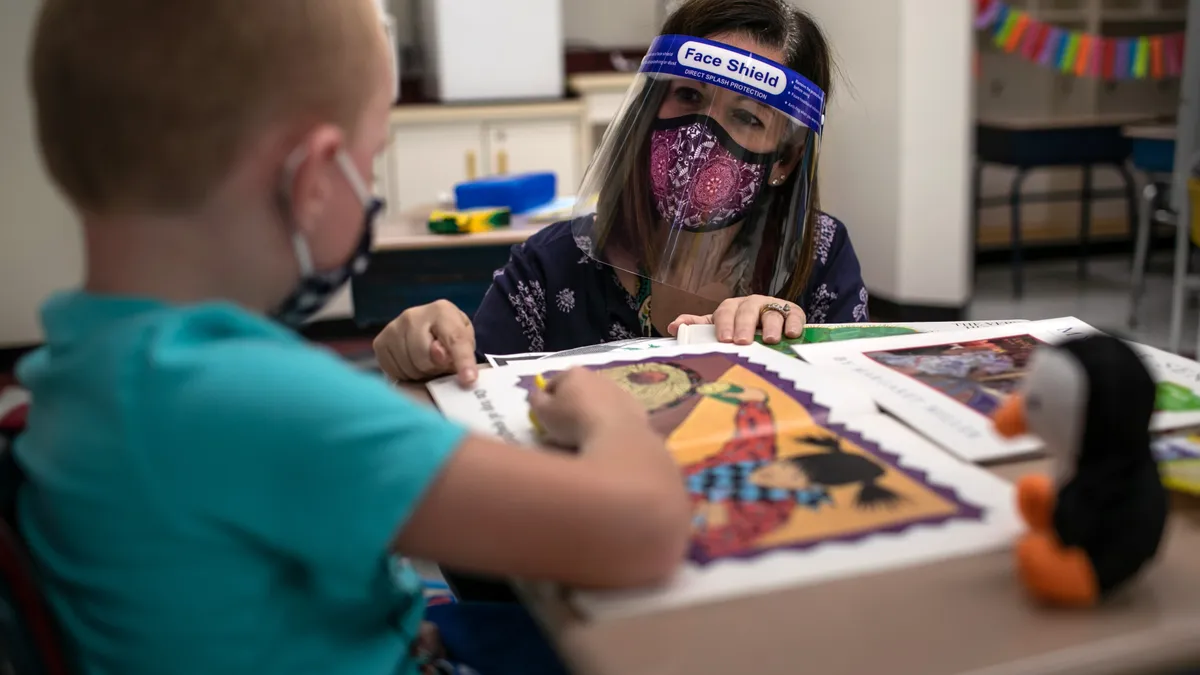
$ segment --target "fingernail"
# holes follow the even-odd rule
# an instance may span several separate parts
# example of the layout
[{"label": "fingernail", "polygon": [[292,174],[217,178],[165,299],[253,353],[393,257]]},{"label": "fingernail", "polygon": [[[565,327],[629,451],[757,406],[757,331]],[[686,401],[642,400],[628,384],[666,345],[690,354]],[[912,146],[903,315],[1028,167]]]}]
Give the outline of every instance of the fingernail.
[{"label": "fingernail", "polygon": [[471,367],[466,369],[465,369],[463,373],[465,378],[472,382],[476,380],[478,376],[478,372],[476,368]]},{"label": "fingernail", "polygon": [[728,342],[732,340],[732,332],[721,332],[718,337],[719,341],[724,342]]}]

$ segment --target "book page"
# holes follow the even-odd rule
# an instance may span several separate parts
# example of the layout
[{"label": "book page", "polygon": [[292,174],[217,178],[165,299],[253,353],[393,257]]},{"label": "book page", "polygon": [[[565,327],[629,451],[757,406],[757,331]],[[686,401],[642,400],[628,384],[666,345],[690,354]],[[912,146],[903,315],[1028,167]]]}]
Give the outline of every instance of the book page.
[{"label": "book page", "polygon": [[[790,355],[792,345],[836,342],[913,334],[964,330],[1022,323],[1027,323],[1023,320],[998,320],[991,321],[929,322],[907,323],[858,323],[836,324],[813,324],[806,326],[804,333],[799,339],[783,339],[778,345],[764,345],[760,335],[756,336],[756,342]],[[718,343],[714,325],[688,325],[680,327],[678,339],[681,344]]]},{"label": "book page", "polygon": [[689,555],[678,575],[664,588],[629,593],[575,592],[570,599],[588,617],[609,617],[645,613],[961,555],[1002,548],[1020,531],[1011,485],[981,469],[955,459],[879,412],[873,403],[836,371],[814,366],[760,346],[697,345],[647,351],[523,362],[481,373],[478,383],[467,391],[449,378],[428,385],[442,413],[476,430],[519,443],[536,442],[526,403],[537,373],[548,377],[574,366],[594,368],[613,378],[648,408],[651,421],[679,465],[692,499],[694,531]]},{"label": "book page", "polygon": [[[991,416],[1005,397],[1015,391],[1023,380],[1030,356],[1037,347],[1099,332],[1075,317],[970,330],[893,337],[874,340],[794,346],[795,353],[810,363],[845,368],[881,406],[950,451],[969,461],[996,461],[1041,451],[1041,441],[1031,436],[1012,440],[1003,439],[993,430]],[[1159,394],[1152,429],[1160,430],[1200,423],[1200,364],[1148,347],[1131,343],[1158,384]]]},{"label": "book page", "polygon": [[[605,353],[514,362],[506,367],[481,370],[476,384],[471,389],[463,389],[452,376],[430,382],[427,386],[435,403],[448,418],[455,420],[478,432],[490,434],[515,443],[534,444],[533,426],[529,419],[528,396],[535,374],[547,377],[575,366],[583,366],[611,373],[652,408],[652,421],[665,431],[682,415],[692,410],[706,395],[697,391],[701,386],[714,384],[728,371],[762,371],[768,369],[778,377],[788,380],[799,377],[814,383],[812,396],[829,414],[839,417],[875,413],[878,409],[870,398],[843,384],[830,373],[821,373],[822,369],[759,346],[705,345],[687,347],[677,346],[638,351]],[[625,377],[644,371],[644,375]]]}]

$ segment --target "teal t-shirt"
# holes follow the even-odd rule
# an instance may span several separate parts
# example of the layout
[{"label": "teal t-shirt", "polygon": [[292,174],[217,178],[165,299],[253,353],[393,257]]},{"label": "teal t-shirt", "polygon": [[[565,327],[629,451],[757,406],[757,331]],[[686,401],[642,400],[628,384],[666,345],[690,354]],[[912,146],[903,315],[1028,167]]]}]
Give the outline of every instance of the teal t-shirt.
[{"label": "teal t-shirt", "polygon": [[378,376],[358,371],[282,327],[226,303],[174,308],[151,300],[70,293],[53,298],[42,311],[47,344],[20,363],[17,375],[33,394],[28,430],[16,443],[16,458],[29,477],[19,500],[20,523],[66,633],[74,640],[85,674],[290,675],[301,673],[379,675],[416,672],[409,653],[425,607],[418,578],[406,563],[390,555],[388,546],[466,433],[432,410],[399,394]]}]

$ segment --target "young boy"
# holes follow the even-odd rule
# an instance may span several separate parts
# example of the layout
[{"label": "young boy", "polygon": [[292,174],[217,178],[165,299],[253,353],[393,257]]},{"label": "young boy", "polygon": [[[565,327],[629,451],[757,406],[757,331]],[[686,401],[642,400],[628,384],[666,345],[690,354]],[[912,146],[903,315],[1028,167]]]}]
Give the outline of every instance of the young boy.
[{"label": "young boy", "polygon": [[374,0],[43,0],[31,63],[38,135],[49,174],[80,214],[86,242],[85,288],[54,297],[42,311],[47,345],[23,361],[17,373],[34,398],[27,429],[15,447],[28,479],[18,503],[20,523],[84,673],[287,674],[306,672],[380,675],[417,672],[423,602],[418,581],[400,556],[421,557],[469,571],[600,587],[640,585],[664,580],[683,557],[690,512],[681,477],[639,405],[600,374],[572,370],[530,401],[552,440],[580,448],[574,456],[517,448],[472,435],[305,341],[267,315],[302,322],[364,262],[377,209],[367,193],[373,157],[385,147],[393,74]]}]

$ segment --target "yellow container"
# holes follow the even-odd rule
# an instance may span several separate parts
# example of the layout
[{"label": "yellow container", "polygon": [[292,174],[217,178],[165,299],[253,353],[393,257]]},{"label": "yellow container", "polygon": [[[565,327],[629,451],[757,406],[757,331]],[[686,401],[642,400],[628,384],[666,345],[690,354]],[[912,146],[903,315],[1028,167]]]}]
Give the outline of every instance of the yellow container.
[{"label": "yellow container", "polygon": [[1189,205],[1191,224],[1191,240],[1193,245],[1200,246],[1200,178],[1194,177],[1190,177],[1188,181],[1188,189]]}]

